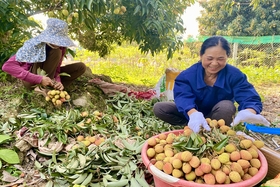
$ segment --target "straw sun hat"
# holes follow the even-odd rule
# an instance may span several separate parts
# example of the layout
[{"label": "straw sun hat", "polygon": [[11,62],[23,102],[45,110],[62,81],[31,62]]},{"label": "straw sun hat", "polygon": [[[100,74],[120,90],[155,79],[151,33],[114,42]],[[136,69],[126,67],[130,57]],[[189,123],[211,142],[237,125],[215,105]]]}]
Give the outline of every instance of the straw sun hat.
[{"label": "straw sun hat", "polygon": [[34,63],[37,62],[44,62],[46,59],[46,52],[45,48],[47,43],[58,46],[63,47],[68,47],[75,46],[75,45],[72,40],[68,37],[68,27],[67,23],[59,19],[55,18],[51,18],[47,20],[47,25],[46,29],[37,36],[31,39],[26,41],[22,47],[17,51],[16,56],[16,60],[20,62]]}]

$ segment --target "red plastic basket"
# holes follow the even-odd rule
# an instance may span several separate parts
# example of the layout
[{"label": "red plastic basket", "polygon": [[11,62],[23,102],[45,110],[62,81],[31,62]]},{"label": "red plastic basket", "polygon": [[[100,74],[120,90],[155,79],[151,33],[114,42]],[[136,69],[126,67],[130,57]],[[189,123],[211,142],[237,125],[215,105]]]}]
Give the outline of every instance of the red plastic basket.
[{"label": "red plastic basket", "polygon": [[[142,148],[141,155],[143,162],[149,171],[153,176],[155,187],[207,187],[212,186],[214,185],[202,184],[196,183],[192,181],[183,180],[172,176],[165,173],[158,169],[152,164],[151,164],[149,159],[146,154],[148,147],[149,149],[148,145],[147,141],[146,141]],[[258,151],[260,162],[261,162],[261,166],[257,174],[255,175],[251,178],[247,180],[241,182],[228,184],[216,184],[213,186],[218,187],[250,187],[254,186],[258,184],[266,177],[268,170],[268,166],[267,161],[265,157],[262,153],[261,151]],[[177,135],[183,133],[183,130],[177,130],[173,131],[162,133],[165,134],[173,133]],[[153,137],[157,137],[160,135],[157,135]]]}]

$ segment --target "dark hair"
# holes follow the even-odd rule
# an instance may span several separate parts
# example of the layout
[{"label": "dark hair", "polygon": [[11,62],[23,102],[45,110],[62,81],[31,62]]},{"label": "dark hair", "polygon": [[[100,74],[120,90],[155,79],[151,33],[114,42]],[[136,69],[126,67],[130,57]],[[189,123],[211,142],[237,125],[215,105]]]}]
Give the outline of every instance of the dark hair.
[{"label": "dark hair", "polygon": [[204,41],[201,47],[200,53],[201,57],[205,52],[205,50],[211,47],[217,46],[220,45],[226,52],[226,53],[228,57],[231,53],[231,51],[229,43],[224,37],[220,36],[213,36],[209,38]]}]

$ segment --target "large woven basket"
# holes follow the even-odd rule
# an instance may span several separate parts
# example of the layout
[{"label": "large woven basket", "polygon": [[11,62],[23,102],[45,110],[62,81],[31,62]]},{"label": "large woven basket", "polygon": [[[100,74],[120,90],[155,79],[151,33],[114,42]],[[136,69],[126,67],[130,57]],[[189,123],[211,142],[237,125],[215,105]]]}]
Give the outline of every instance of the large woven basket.
[{"label": "large woven basket", "polygon": [[268,170],[267,177],[272,178],[273,178],[278,174],[280,173],[280,152],[274,150],[269,148],[269,147],[266,146],[260,149],[263,154],[266,158],[268,165]]}]

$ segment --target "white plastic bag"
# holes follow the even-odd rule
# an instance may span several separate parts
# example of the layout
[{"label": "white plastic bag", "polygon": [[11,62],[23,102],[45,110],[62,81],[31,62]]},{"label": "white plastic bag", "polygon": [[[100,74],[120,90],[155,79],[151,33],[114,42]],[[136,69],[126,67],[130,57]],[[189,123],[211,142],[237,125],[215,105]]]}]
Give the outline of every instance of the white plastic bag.
[{"label": "white plastic bag", "polygon": [[176,78],[179,74],[181,71],[178,70],[173,68],[167,68],[164,75],[162,76],[158,82],[155,87],[156,95],[157,98],[161,98],[163,100],[170,101],[174,100],[173,87],[174,89],[174,82]]}]

